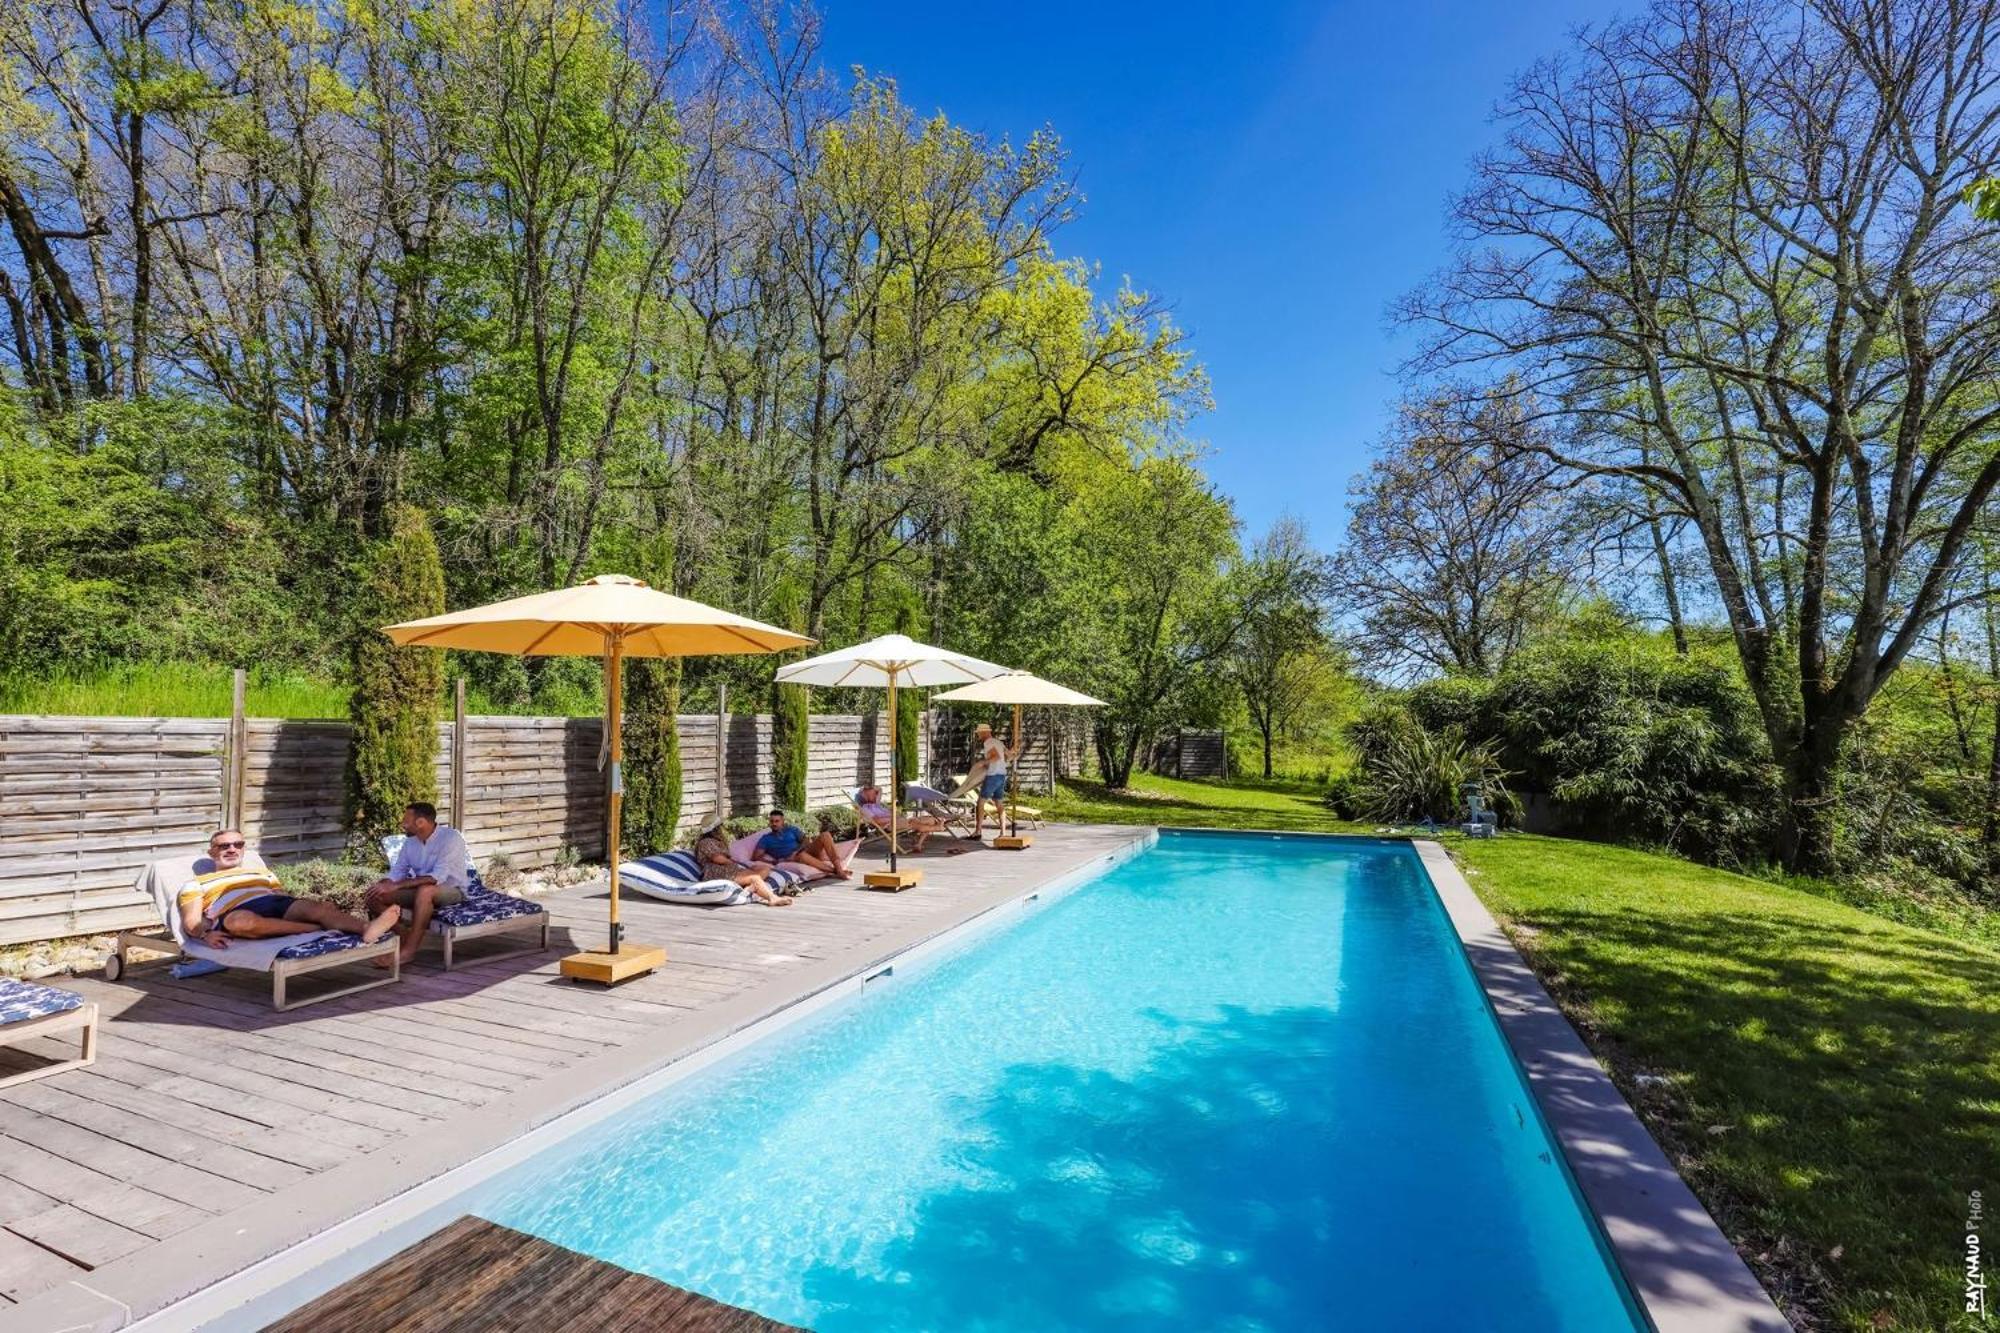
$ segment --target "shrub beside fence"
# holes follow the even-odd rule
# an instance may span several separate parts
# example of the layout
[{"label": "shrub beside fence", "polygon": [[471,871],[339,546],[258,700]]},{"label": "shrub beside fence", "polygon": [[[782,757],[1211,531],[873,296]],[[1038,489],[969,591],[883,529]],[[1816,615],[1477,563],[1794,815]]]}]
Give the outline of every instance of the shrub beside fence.
[{"label": "shrub beside fence", "polygon": [[[274,862],[338,855],[345,846],[343,777],[349,732],[346,722],[210,719],[0,716],[0,945],[141,927],[152,922],[152,906],[132,890],[138,871],[151,861],[199,847],[218,823],[239,824],[254,846]],[[520,868],[546,866],[568,851],[593,859],[603,854],[606,773],[597,766],[604,728],[598,719],[469,716],[438,725],[437,763],[440,816],[462,830],[478,858],[503,855]],[[684,832],[719,803],[740,814],[766,807],[774,796],[770,716],[731,715],[723,726],[712,714],[681,716]],[[814,807],[841,802],[844,788],[889,777],[886,714],[812,716],[807,798]]]}]

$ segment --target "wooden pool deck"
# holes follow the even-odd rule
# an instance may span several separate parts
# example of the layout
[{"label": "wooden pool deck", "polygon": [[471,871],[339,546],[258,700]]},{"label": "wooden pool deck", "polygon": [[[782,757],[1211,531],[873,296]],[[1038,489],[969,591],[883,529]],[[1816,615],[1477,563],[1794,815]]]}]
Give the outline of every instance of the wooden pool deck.
[{"label": "wooden pool deck", "polygon": [[496,1333],[500,1330],[542,1330],[567,1326],[583,1330],[626,1328],[654,1333],[804,1333],[799,1329],[479,1218],[467,1216],[270,1325],[262,1333]]},{"label": "wooden pool deck", "polygon": [[[666,968],[608,991],[560,980],[556,960],[573,949],[603,947],[607,892],[601,881],[546,898],[553,922],[549,952],[440,971],[433,945],[398,984],[276,1014],[264,976],[221,973],[177,982],[160,969],[108,984],[99,976],[56,981],[98,1005],[104,1020],[96,1065],[0,1091],[0,1331],[121,1327],[602,1094],[1041,885],[1116,855],[1149,831],[1108,825],[1042,829],[1030,850],[905,858],[927,875],[920,887],[895,895],[824,883],[787,908],[703,909],[626,897],[627,940],[666,947]],[[0,1075],[34,1062],[0,1050]]]}]

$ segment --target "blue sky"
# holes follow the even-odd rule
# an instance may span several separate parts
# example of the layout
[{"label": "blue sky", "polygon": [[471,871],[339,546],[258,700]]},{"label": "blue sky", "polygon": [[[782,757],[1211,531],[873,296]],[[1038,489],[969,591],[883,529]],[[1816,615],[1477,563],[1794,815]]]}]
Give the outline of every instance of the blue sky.
[{"label": "blue sky", "polygon": [[1365,465],[1390,416],[1408,337],[1390,328],[1386,309],[1446,258],[1445,197],[1464,183],[1472,156],[1496,139],[1490,108],[1516,70],[1565,46],[1572,28],[1632,8],[1605,0],[1539,0],[1526,4],[1393,0],[1387,2],[1111,5],[1084,0],[971,5],[938,0],[823,0],[826,62],[838,70],[857,64],[896,77],[911,105],[1016,141],[1046,122],[1062,136],[1088,203],[1058,248],[1100,262],[1107,287],[1123,276],[1169,300],[1212,377],[1217,408],[1195,427],[1211,446],[1207,469],[1236,500],[1252,535],[1285,510],[1302,516],[1323,548],[1339,540],[1348,479]]}]

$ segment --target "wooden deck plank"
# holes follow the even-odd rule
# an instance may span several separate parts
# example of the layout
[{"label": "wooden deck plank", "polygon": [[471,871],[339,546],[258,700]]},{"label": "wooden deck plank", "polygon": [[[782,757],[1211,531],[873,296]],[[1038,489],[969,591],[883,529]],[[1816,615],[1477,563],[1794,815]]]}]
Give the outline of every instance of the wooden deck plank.
[{"label": "wooden deck plank", "polygon": [[0,1230],[0,1296],[13,1302],[53,1286],[75,1273],[75,1265],[59,1255],[9,1231]]},{"label": "wooden deck plank", "polygon": [[48,1090],[172,1129],[190,1131],[254,1154],[284,1163],[304,1175],[339,1164],[353,1155],[300,1125],[296,1115],[281,1126],[267,1125],[243,1113],[242,1094],[226,1098],[227,1090],[210,1085],[196,1085],[214,1092],[207,1105],[176,1094],[174,1088],[162,1088],[157,1077],[143,1081],[128,1074],[128,1069],[146,1068],[106,1062],[102,1073],[96,1065],[74,1077],[45,1084]]},{"label": "wooden deck plank", "polygon": [[143,1178],[153,1192],[213,1214],[251,1202],[267,1191],[156,1153],[136,1148],[118,1139],[35,1111],[20,1100],[0,1106],[0,1133],[88,1167],[97,1172],[125,1178]]},{"label": "wooden deck plank", "polygon": [[[176,1163],[200,1162],[202,1170],[265,1191],[279,1188],[310,1173],[305,1167],[248,1150],[209,1130],[179,1126],[153,1116],[99,1103],[48,1081],[23,1088],[18,1101],[22,1107]],[[9,1125],[12,1108],[0,1103],[0,1129]]]},{"label": "wooden deck plank", "polygon": [[266,1327],[265,1333],[497,1333],[501,1330],[535,1330],[565,1326],[592,1330],[643,1329],[653,1333],[797,1333],[796,1328],[476,1217],[465,1217]]},{"label": "wooden deck plank", "polygon": [[56,1205],[9,1225],[7,1230],[30,1239],[85,1271],[154,1245],[156,1241],[146,1234],[67,1204]]},{"label": "wooden deck plank", "polygon": [[[115,1176],[73,1163],[30,1142],[0,1134],[0,1159],[8,1178],[100,1218],[156,1239],[166,1239],[208,1213],[204,1210],[122,1181]],[[28,1218],[9,1225],[9,1229],[28,1235]]]}]

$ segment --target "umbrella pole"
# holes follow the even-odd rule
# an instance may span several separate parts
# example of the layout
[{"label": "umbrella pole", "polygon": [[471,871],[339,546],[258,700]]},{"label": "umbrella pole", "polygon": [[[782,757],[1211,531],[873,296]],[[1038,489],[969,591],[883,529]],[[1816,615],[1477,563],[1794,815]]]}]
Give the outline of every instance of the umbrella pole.
[{"label": "umbrella pole", "polygon": [[608,816],[609,902],[609,953],[618,955],[622,945],[622,924],[619,918],[620,895],[619,874],[621,853],[621,820],[623,793],[622,768],[622,640],[613,637],[606,661],[607,720],[611,769]]},{"label": "umbrella pole", "polygon": [[620,891],[621,818],[623,797],[622,746],[622,639],[608,633],[605,660],[606,728],[611,769],[608,782],[606,855],[609,863],[609,948],[602,953],[582,951],[561,959],[560,974],[571,979],[610,985],[652,971],[666,963],[666,951],[655,946],[625,945],[619,913]]},{"label": "umbrella pole", "polygon": [[898,812],[899,790],[897,768],[897,716],[895,675],[891,672],[887,689],[888,729],[891,774],[890,793],[890,870],[893,875],[898,869]]},{"label": "umbrella pole", "polygon": [[1018,765],[1022,752],[1022,706],[1016,702],[1013,711],[1012,745],[1016,755],[1008,764],[1009,780],[1009,795],[1008,832],[1010,836],[1018,836]]}]

